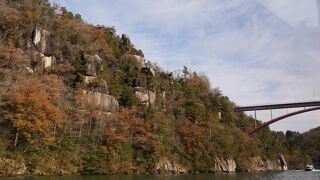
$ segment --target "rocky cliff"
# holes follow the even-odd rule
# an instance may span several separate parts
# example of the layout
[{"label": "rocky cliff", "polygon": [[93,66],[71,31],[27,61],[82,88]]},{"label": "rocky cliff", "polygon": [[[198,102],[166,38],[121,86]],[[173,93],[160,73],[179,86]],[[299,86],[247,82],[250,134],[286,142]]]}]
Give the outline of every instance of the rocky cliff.
[{"label": "rocky cliff", "polygon": [[181,174],[188,173],[188,172],[187,168],[186,168],[174,161],[171,161],[166,158],[159,160],[159,162],[157,163],[155,168],[157,173],[162,174]]},{"label": "rocky cliff", "polygon": [[[239,167],[240,162],[236,162],[235,160],[231,158],[227,158],[217,157],[214,159],[214,165],[212,169],[209,171],[214,172],[222,172],[227,173],[241,171],[253,172],[258,171],[279,171],[288,170],[286,161],[285,160],[282,154],[280,154],[276,160],[262,159],[260,156],[256,157],[248,158],[248,159],[250,163],[248,167]],[[156,165],[156,169],[157,173],[162,174],[180,174],[185,173],[192,172],[192,169],[183,166],[175,161],[166,159],[161,159]],[[238,163],[238,168],[237,166]]]},{"label": "rocky cliff", "polygon": [[286,161],[281,153],[276,160],[262,159],[262,158],[258,156],[258,157],[249,158],[249,168],[246,169],[246,171],[273,171],[284,170],[288,170],[288,167]]}]

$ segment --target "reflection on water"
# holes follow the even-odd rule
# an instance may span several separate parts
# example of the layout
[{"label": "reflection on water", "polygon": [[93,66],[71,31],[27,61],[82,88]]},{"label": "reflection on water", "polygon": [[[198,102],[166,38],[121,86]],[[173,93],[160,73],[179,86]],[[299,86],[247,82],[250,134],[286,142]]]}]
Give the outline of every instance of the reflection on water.
[{"label": "reflection on water", "polygon": [[28,180],[208,180],[206,179],[215,180],[229,180],[233,179],[240,180],[276,180],[280,179],[287,180],[320,180],[320,170],[308,172],[302,171],[294,171],[274,172],[252,173],[243,173],[221,174],[196,174],[184,175],[162,176],[149,175],[139,176],[120,175],[114,176],[79,176],[57,177],[18,177],[0,178],[2,180],[11,180],[15,179]]}]

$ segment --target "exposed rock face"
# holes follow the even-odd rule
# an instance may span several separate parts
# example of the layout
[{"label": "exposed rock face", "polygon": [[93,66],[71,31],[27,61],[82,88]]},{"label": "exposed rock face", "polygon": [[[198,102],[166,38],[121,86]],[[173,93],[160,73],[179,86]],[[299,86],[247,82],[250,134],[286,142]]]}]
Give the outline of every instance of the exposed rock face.
[{"label": "exposed rock face", "polygon": [[145,59],[143,57],[136,55],[130,55],[128,54],[123,56],[120,58],[124,61],[131,61],[134,67],[135,67],[139,69],[143,68],[144,66],[145,68]]},{"label": "exposed rock face", "polygon": [[38,27],[36,27],[33,32],[32,41],[37,51],[37,53],[40,57],[42,65],[42,67],[46,68],[49,67],[54,66],[56,63],[56,59],[53,55],[52,57],[53,41],[50,34],[47,30],[42,29]]},{"label": "exposed rock face", "polygon": [[235,172],[236,170],[236,163],[233,159],[229,159],[219,158],[217,157],[215,160],[215,164],[214,171],[229,172]]},{"label": "exposed rock face", "polygon": [[243,171],[250,171],[248,172],[255,171],[272,171],[287,170],[287,164],[282,154],[280,154],[276,160],[264,160],[260,157],[259,156],[251,158],[248,159],[249,167],[241,167],[237,168],[236,162],[232,159],[231,158],[227,159],[223,158],[216,158],[215,161],[215,165],[213,171],[220,172],[218,171],[225,172],[235,172],[236,170],[237,169]]},{"label": "exposed rock face", "polygon": [[133,60],[135,60],[138,64],[139,66],[137,67],[141,68],[145,67],[145,59],[142,57],[137,55],[133,55],[131,56]]},{"label": "exposed rock face", "polygon": [[145,74],[150,77],[154,77],[155,76],[155,72],[153,68],[149,66],[144,66],[146,67],[141,68],[141,72]]},{"label": "exposed rock face", "polygon": [[57,64],[57,61],[56,57],[52,56],[46,56],[46,55],[42,53],[37,51],[31,50],[30,52],[29,50],[30,56],[32,59],[32,61],[30,63],[33,69],[37,67],[39,67],[46,68],[51,67]]},{"label": "exposed rock face", "polygon": [[107,83],[104,79],[98,78],[94,76],[83,76],[84,80],[83,78],[83,84],[89,86],[89,88],[93,91],[102,93],[109,94],[108,84]]},{"label": "exposed rock face", "polygon": [[39,52],[45,55],[46,56],[52,56],[52,52],[53,42],[51,36],[49,32],[38,27],[36,27],[33,32],[33,43],[37,50]]},{"label": "exposed rock face", "polygon": [[149,65],[144,62],[146,61],[142,56],[134,55],[127,55],[129,54],[122,56],[122,60],[129,61],[131,61],[132,62],[134,67],[139,69],[140,71],[148,76],[152,77],[155,76],[155,72],[153,68]]},{"label": "exposed rock face", "polygon": [[122,42],[125,47],[130,47],[131,46],[131,42],[129,36],[126,34],[122,34],[121,38]]},{"label": "exposed rock face", "polygon": [[44,68],[46,68],[54,66],[56,63],[56,58],[53,56],[45,56],[44,54],[40,53],[41,61],[43,65]]},{"label": "exposed rock face", "polygon": [[0,176],[14,176],[23,175],[27,173],[27,168],[25,164],[26,163],[21,163],[14,161],[16,160],[5,158],[0,158]]},{"label": "exposed rock face", "polygon": [[154,92],[147,90],[146,90],[142,88],[135,88],[138,90],[134,92],[136,96],[140,101],[141,102],[147,105],[148,106],[150,104],[154,104],[156,99],[156,94]]},{"label": "exposed rock face", "polygon": [[278,158],[279,161],[282,168],[282,170],[288,170],[288,165],[283,155],[281,153]]},{"label": "exposed rock face", "polygon": [[262,157],[254,157],[249,159],[251,165],[247,171],[268,171],[283,170],[287,170],[287,164],[282,154],[275,160],[264,160],[260,158]]},{"label": "exposed rock face", "polygon": [[92,76],[82,76],[84,77],[83,82],[85,85],[89,85],[89,84],[94,82],[97,78],[98,77]]},{"label": "exposed rock face", "polygon": [[265,160],[261,159],[261,157],[257,156],[259,157],[250,158],[251,164],[250,170],[249,168],[248,171],[271,171],[288,170],[287,164],[282,155],[278,155],[280,156],[275,160]]},{"label": "exposed rock face", "polygon": [[90,90],[88,91],[85,90],[82,92],[83,96],[82,100],[81,100],[83,109],[92,109],[97,110],[103,112],[114,112],[119,110],[119,104],[115,97],[107,94],[109,94],[108,85],[106,81],[104,79],[97,77],[99,74],[103,69],[102,63],[101,65],[102,59],[97,55],[92,56],[88,55],[85,55],[86,67],[86,74],[83,78],[83,84],[87,86]]},{"label": "exposed rock face", "polygon": [[98,92],[90,91],[84,91],[86,90],[82,91],[83,94],[82,105],[84,109],[92,108],[103,112],[115,112],[119,110],[119,104],[115,97],[112,96],[107,94]]},{"label": "exposed rock face", "polygon": [[86,58],[86,75],[91,76],[97,76],[98,73],[102,70],[103,70],[103,67],[101,65],[102,59],[97,55],[93,56],[88,56],[84,57]]},{"label": "exposed rock face", "polygon": [[180,165],[173,161],[169,161],[169,160],[165,158],[165,159],[160,160],[156,165],[156,171],[160,174],[167,174],[165,173],[174,174],[178,174],[187,173],[188,171],[188,170]]}]

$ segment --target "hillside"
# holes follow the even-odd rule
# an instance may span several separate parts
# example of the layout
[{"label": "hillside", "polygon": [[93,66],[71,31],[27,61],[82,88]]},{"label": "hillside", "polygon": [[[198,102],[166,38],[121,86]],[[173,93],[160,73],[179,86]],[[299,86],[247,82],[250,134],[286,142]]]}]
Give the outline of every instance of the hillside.
[{"label": "hillside", "polygon": [[179,75],[164,70],[156,64],[145,59],[142,51],[135,47],[128,35],[117,35],[114,27],[96,26],[84,22],[79,14],[73,14],[63,7],[51,6],[46,0],[0,0],[0,132],[0,175],[110,174],[173,173],[287,170],[287,161],[306,163],[309,159],[298,147],[286,148],[282,135],[267,128],[250,137],[246,134],[254,125],[254,120],[242,113],[233,112],[234,104],[216,88],[212,88],[207,77],[184,67]]},{"label": "hillside", "polygon": [[313,164],[316,168],[320,168],[320,140],[319,142],[320,136],[320,127],[317,127],[306,132],[301,134],[302,133],[297,132],[287,131],[285,135],[286,136],[286,140],[285,144],[287,149],[300,149],[308,155],[311,159],[313,163]]}]

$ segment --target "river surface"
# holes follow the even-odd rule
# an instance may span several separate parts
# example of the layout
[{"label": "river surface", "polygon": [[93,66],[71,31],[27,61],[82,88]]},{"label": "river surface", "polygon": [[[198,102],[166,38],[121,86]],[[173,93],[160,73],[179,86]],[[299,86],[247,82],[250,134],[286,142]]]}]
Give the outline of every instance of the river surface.
[{"label": "river surface", "polygon": [[232,179],[241,180],[320,180],[320,171],[304,172],[306,171],[284,171],[282,172],[274,172],[252,173],[244,173],[222,174],[200,174],[178,175],[167,176],[149,175],[134,176],[128,175],[104,176],[72,176],[56,177],[52,176],[44,177],[46,176],[40,177],[0,177],[1,180],[12,180],[16,179],[21,180],[208,180],[206,179],[215,180],[234,180]]}]

